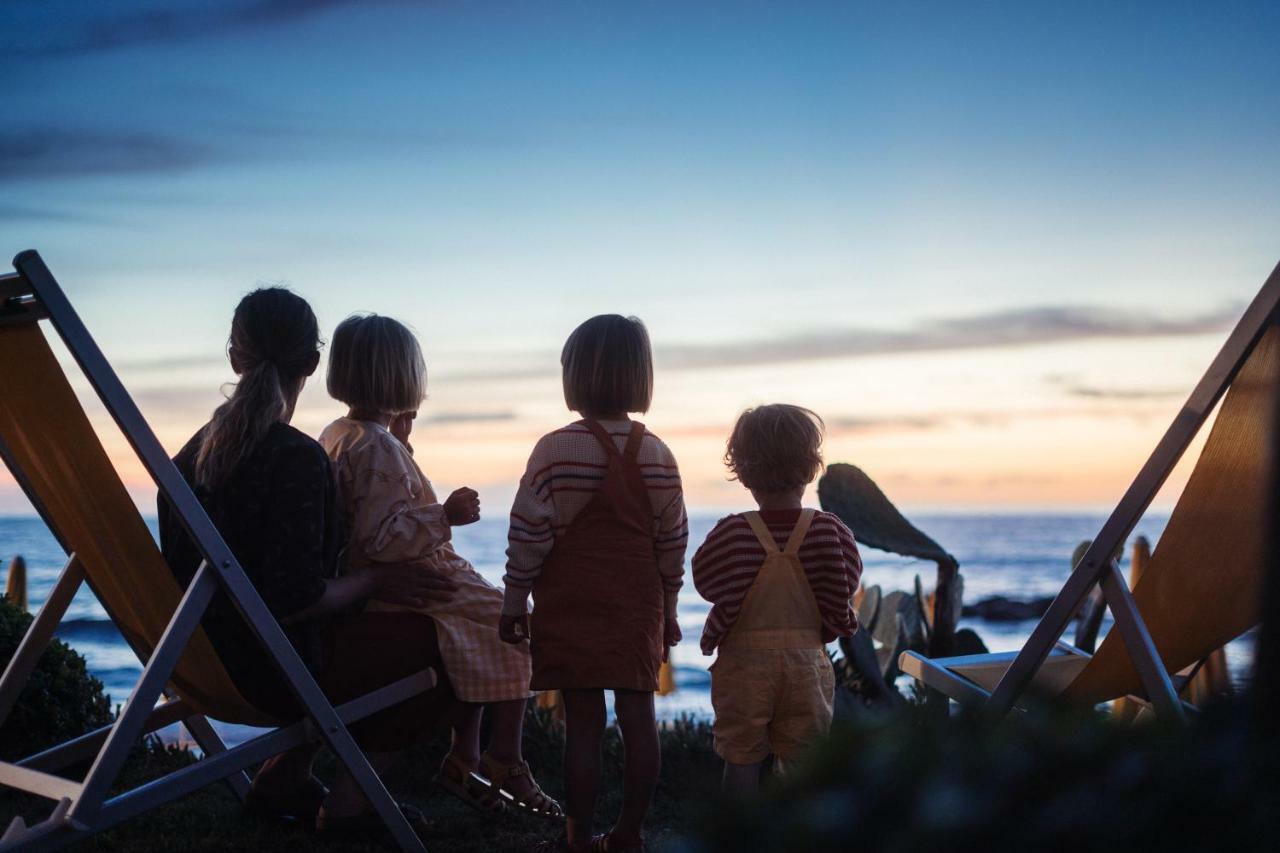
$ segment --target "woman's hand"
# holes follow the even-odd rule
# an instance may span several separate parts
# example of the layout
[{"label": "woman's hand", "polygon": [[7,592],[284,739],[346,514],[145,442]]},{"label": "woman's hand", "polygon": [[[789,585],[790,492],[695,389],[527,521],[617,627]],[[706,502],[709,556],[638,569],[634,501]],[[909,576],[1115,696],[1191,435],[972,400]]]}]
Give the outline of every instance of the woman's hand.
[{"label": "woman's hand", "polygon": [[667,616],[664,621],[664,638],[663,661],[667,661],[669,657],[669,649],[679,644],[683,639],[681,630],[678,621],[675,616]]},{"label": "woman's hand", "polygon": [[516,615],[501,614],[499,625],[499,637],[508,644],[517,644],[529,639],[529,618],[527,613]]},{"label": "woman's hand", "polygon": [[480,520],[480,504],[478,494],[475,490],[465,487],[454,491],[444,503],[444,507],[446,518],[451,526],[458,526],[470,524]]},{"label": "woman's hand", "polygon": [[432,566],[423,563],[407,564],[387,564],[374,568],[367,567],[348,572],[339,577],[327,579],[321,597],[309,606],[281,619],[282,624],[296,624],[327,614],[343,610],[372,598],[390,603],[414,607],[421,607],[433,601],[448,601],[457,587],[448,578]]},{"label": "woman's hand", "polygon": [[369,597],[383,602],[412,607],[421,607],[436,601],[448,601],[457,588],[449,578],[433,566],[425,563],[400,563],[383,565],[362,570],[371,575]]}]

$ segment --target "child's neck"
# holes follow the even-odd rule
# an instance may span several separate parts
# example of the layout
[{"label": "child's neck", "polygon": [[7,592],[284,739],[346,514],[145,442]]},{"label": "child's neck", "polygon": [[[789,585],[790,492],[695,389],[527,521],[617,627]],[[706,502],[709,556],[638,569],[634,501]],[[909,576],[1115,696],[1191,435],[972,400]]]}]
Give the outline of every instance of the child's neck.
[{"label": "child's neck", "polygon": [[392,419],[391,415],[357,407],[351,407],[347,415],[349,419],[368,422],[372,422],[389,429]]},{"label": "child's neck", "polygon": [[607,421],[625,421],[630,420],[628,412],[596,413],[580,412],[586,420]]},{"label": "child's neck", "polygon": [[784,492],[763,492],[753,491],[752,495],[761,511],[796,510],[802,509],[804,489],[800,489]]}]

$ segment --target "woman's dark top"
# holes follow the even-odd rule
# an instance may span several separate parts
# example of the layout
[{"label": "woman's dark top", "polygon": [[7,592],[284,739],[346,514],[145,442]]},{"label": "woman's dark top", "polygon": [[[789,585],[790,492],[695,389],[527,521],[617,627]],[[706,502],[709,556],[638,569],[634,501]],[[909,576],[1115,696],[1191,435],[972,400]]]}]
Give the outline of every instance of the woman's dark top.
[{"label": "woman's dark top", "polygon": [[[327,455],[316,441],[285,423],[273,424],[261,444],[239,464],[229,479],[213,493],[195,484],[195,460],[199,445],[200,432],[185,445],[174,460],[270,610],[281,620],[315,603],[324,593],[325,579],[334,577],[343,536],[335,504],[335,488]],[[224,592],[217,592],[202,623],[220,659],[247,700],[264,711],[284,716],[294,705],[263,648]],[[204,559],[165,498],[157,502],[162,553],[180,583],[186,587]],[[314,673],[324,665],[326,619],[305,621],[285,628],[293,644]]]}]

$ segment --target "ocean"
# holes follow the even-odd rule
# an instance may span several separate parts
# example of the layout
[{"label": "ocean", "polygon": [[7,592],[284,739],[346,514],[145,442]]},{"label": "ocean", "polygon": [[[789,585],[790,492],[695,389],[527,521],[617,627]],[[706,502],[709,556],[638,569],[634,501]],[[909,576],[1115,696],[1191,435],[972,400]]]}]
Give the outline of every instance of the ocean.
[{"label": "ocean", "polygon": [[[947,513],[912,515],[912,521],[958,558],[964,579],[965,600],[968,604],[996,594],[1021,600],[1054,595],[1069,573],[1071,552],[1081,540],[1092,537],[1100,529],[1105,517],[1091,513],[969,514]],[[142,669],[87,587],[76,598],[59,629],[59,637],[83,654],[92,673],[102,681],[114,705],[123,702],[129,695]],[[687,582],[680,598],[680,621],[685,640],[673,652],[677,692],[657,699],[660,717],[672,718],[682,714],[710,715],[708,659],[699,650],[700,631],[709,609]],[[65,559],[55,540],[37,517],[0,517],[0,554],[6,566],[11,555],[22,554],[27,561],[30,605],[33,611],[43,603]],[[490,581],[500,586],[504,562],[506,519],[485,519],[473,525],[455,529],[454,546]],[[863,548],[864,585],[878,585],[885,591],[911,589],[918,573],[927,589],[932,588],[934,564]],[[1036,622],[997,622],[964,618],[960,626],[974,629],[993,652],[1020,648]],[[1252,639],[1247,635],[1228,646],[1229,665],[1234,681],[1246,679],[1252,659]],[[691,543],[700,543],[718,519],[717,513],[691,514]],[[1168,517],[1152,513],[1136,529],[1155,544]],[[249,732],[231,727],[223,729],[230,740],[239,741]]]}]

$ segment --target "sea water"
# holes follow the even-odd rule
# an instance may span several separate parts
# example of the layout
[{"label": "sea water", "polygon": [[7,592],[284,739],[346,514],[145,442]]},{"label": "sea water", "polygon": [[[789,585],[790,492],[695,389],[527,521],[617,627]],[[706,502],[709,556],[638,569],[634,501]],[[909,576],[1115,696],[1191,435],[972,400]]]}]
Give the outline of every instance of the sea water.
[{"label": "sea water", "polygon": [[[1103,515],[1086,513],[971,514],[947,513],[913,515],[912,520],[958,559],[964,580],[964,600],[970,603],[995,594],[1022,600],[1055,595],[1070,571],[1070,555],[1079,542],[1095,535],[1104,521]],[[86,587],[76,596],[59,629],[58,636],[83,655],[91,672],[102,681],[114,705],[125,702],[141,672],[141,666]],[[672,653],[677,692],[657,699],[659,716],[710,715],[710,658],[701,655],[698,638],[709,609],[687,578],[679,600],[679,617],[684,640]],[[0,556],[5,560],[17,553],[27,560],[29,599],[33,611],[44,602],[66,558],[38,517],[0,517]],[[505,557],[506,519],[488,519],[454,530],[454,546],[489,580],[500,587]],[[863,548],[864,585],[879,585],[884,591],[911,590],[918,574],[926,590],[933,586],[934,564]],[[964,618],[960,626],[974,629],[993,652],[1020,648],[1036,622],[994,622]],[[1247,636],[1228,646],[1229,667],[1235,680],[1246,678],[1252,658],[1252,640]],[[718,514],[694,512],[690,519],[690,555],[718,520]],[[1165,515],[1149,514],[1135,532],[1156,542],[1167,520]],[[239,740],[247,733],[238,729],[225,730],[231,740]]]}]

